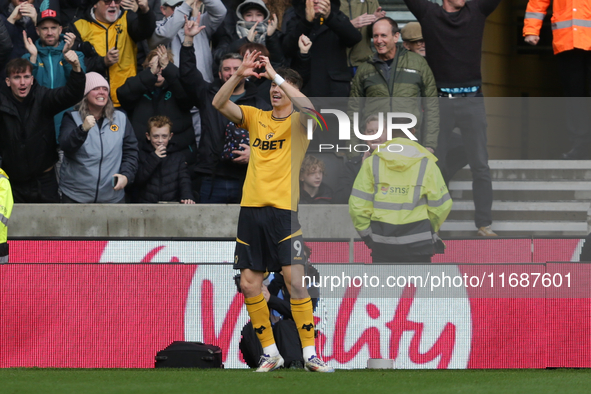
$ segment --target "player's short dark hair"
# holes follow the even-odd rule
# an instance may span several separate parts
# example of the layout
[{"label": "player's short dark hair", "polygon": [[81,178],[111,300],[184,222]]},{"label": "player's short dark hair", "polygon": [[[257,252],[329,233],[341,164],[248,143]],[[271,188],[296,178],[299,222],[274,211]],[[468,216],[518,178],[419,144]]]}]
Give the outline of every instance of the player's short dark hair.
[{"label": "player's short dark hair", "polygon": [[237,59],[241,61],[243,61],[243,56],[238,53],[231,52],[226,54],[221,58],[219,65],[219,72],[222,72],[223,62],[228,59]]},{"label": "player's short dark hair", "polygon": [[169,131],[173,132],[172,131],[173,122],[166,116],[162,116],[161,115],[157,116],[154,116],[148,119],[148,134],[150,134],[153,127],[154,128],[161,128],[167,125],[169,126]]},{"label": "player's short dark hair", "polygon": [[377,22],[384,20],[388,22],[391,26],[392,30],[392,35],[394,35],[400,31],[398,25],[396,21],[395,21],[391,18],[386,16],[378,19],[371,25],[371,35],[373,38],[373,28]]},{"label": "player's short dark hair", "polygon": [[297,87],[300,91],[303,85],[303,79],[298,72],[290,68],[285,67],[281,67],[276,70],[276,71],[278,75],[279,75],[286,81]]},{"label": "player's short dark hair", "polygon": [[29,60],[22,58],[15,58],[10,60],[6,66],[6,76],[9,77],[13,74],[20,73],[25,73],[27,70],[32,73],[32,65]]}]

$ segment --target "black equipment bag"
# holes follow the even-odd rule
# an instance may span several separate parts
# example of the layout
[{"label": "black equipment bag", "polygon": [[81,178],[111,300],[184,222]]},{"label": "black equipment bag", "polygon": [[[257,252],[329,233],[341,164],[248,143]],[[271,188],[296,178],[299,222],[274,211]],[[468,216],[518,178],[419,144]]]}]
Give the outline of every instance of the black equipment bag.
[{"label": "black equipment bag", "polygon": [[168,347],[156,353],[155,362],[155,368],[224,368],[222,361],[222,353],[221,348],[217,346],[204,344],[200,342],[173,341]]}]

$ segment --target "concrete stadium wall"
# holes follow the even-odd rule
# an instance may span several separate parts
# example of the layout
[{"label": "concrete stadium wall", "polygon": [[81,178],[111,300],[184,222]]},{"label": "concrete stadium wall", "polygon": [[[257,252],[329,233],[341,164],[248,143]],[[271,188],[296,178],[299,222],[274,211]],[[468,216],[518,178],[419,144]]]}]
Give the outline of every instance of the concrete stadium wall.
[{"label": "concrete stadium wall", "polygon": [[[205,237],[210,238],[235,238],[239,211],[239,205],[208,205],[204,204],[190,205],[168,204],[16,204],[9,224],[9,237],[138,237],[183,238]],[[306,238],[335,239],[333,238],[350,239],[357,236],[350,219],[347,205],[301,205],[299,217]]]}]

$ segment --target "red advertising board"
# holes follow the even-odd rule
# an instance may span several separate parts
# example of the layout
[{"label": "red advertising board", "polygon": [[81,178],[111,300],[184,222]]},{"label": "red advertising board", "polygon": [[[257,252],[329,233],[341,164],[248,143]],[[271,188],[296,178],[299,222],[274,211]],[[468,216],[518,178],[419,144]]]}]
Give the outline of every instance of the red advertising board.
[{"label": "red advertising board", "polygon": [[[208,242],[201,245],[195,242],[121,241],[12,241],[11,246],[11,264],[0,265],[0,367],[152,368],[156,352],[175,340],[201,341],[221,345],[226,368],[244,368],[238,349],[241,329],[248,319],[241,295],[236,293],[232,279],[234,272],[225,262],[232,249],[232,242]],[[591,273],[587,265],[569,264],[491,265],[481,262],[477,265],[432,265],[444,268],[448,275],[484,278],[489,281],[488,287],[459,286],[450,297],[429,297],[429,288],[406,286],[390,297],[368,297],[361,288],[348,287],[342,297],[322,299],[315,313],[320,335],[317,346],[322,356],[336,368],[364,368],[368,358],[393,358],[397,368],[512,368],[591,367],[591,301],[586,292],[591,286]],[[556,256],[574,255],[579,240],[553,241],[544,251],[547,261],[565,260]],[[556,281],[548,286],[532,285],[535,274],[547,274]],[[491,293],[490,279],[495,281],[495,288],[505,283],[506,293]],[[573,287],[565,287],[568,272]],[[509,271],[516,274],[509,283]],[[317,242],[314,250],[323,248]]]}]

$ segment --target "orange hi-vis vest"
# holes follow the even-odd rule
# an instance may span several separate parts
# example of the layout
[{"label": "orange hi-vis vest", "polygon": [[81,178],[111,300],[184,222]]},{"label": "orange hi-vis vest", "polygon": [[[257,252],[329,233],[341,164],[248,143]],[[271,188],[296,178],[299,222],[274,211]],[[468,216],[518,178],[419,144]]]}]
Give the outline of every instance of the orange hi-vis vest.
[{"label": "orange hi-vis vest", "polygon": [[[585,50],[591,50],[591,3],[587,0],[554,0],[552,3],[553,11],[553,15],[551,20],[553,33],[553,48],[555,54],[577,48]],[[539,36],[542,23],[551,0],[529,0],[526,10],[524,23],[523,36],[531,35],[535,35]]]}]

